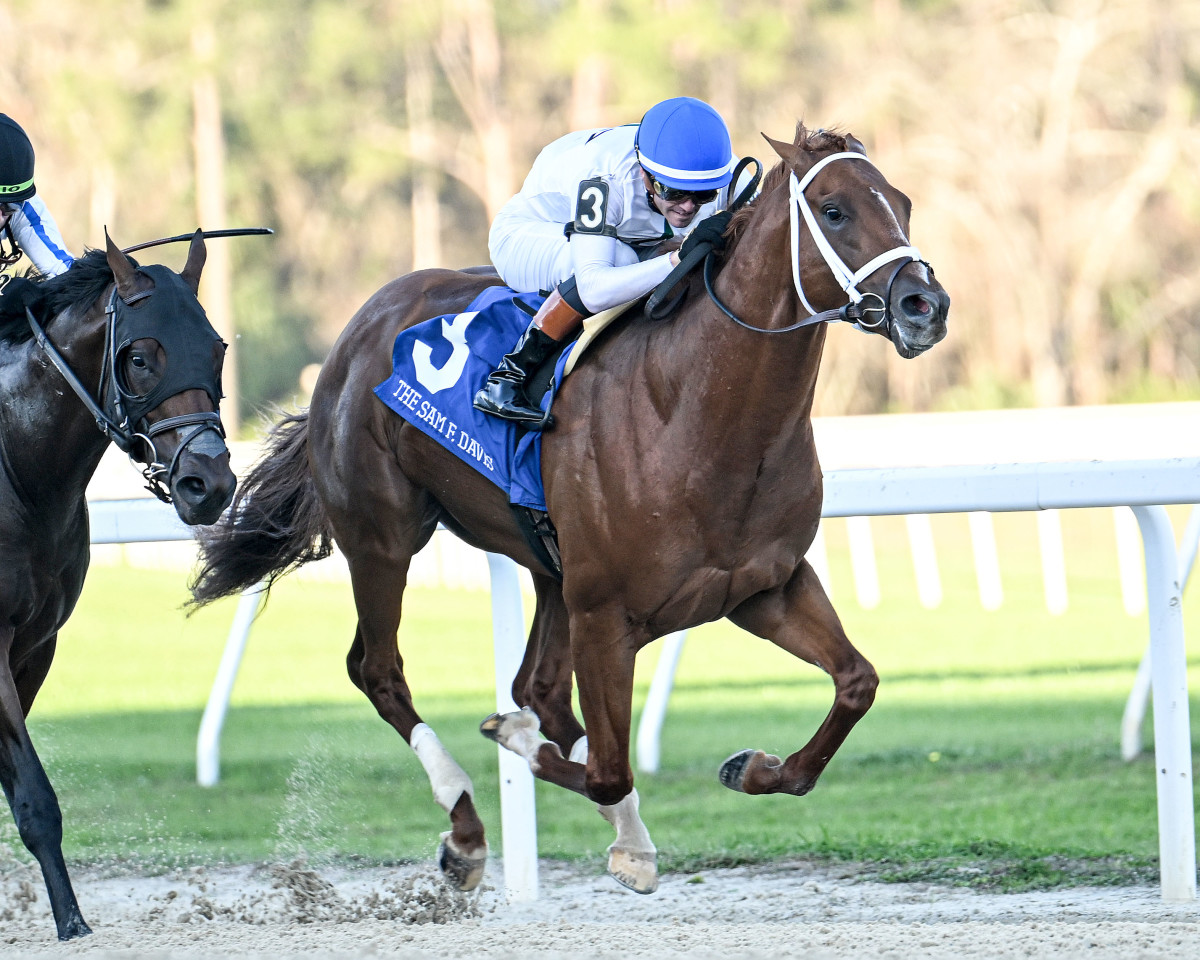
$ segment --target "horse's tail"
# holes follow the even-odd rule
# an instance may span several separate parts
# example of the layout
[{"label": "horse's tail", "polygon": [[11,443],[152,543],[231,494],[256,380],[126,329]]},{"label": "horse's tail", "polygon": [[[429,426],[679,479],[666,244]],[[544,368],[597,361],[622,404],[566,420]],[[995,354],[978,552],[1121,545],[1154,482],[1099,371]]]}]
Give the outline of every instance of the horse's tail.
[{"label": "horse's tail", "polygon": [[332,528],[317,495],[308,460],[308,411],[304,411],[284,417],[271,429],[263,457],[242,481],[233,505],[217,524],[200,530],[200,566],[190,587],[193,596],[189,604],[196,607],[241,592],[265,580],[269,589],[276,580],[302,564],[328,556],[332,550]]}]

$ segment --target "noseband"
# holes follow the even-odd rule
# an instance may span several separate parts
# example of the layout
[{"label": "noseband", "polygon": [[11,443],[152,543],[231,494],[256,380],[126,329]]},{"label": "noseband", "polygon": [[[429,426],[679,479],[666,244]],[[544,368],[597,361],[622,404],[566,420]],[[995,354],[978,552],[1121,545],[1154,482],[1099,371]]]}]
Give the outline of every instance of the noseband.
[{"label": "noseband", "polygon": [[[104,404],[98,402],[79,379],[27,307],[26,316],[35,339],[95,419],[97,427],[135,463],[135,448],[141,443],[150,453],[141,471],[149,491],[165,503],[171,503],[170,483],[182,453],[189,448],[212,458],[226,451],[224,430],[218,411],[194,412],[148,424],[145,417],[164,400],[188,389],[204,389],[216,407],[221,394],[215,373],[189,369],[192,364],[177,356],[155,388],[146,396],[136,396],[125,389],[118,374],[120,353],[136,339],[154,335],[147,325],[159,326],[159,344],[172,333],[164,324],[184,322],[178,313],[165,320],[159,316],[135,323],[127,315],[127,306],[162,291],[175,294],[164,299],[183,300],[179,291],[171,291],[170,278],[180,279],[164,268],[154,274],[156,288],[133,295],[127,301],[118,296],[115,284],[106,309],[106,340],[99,392]],[[167,465],[158,454],[155,438],[165,433],[191,426]],[[213,338],[217,338],[197,302],[187,318],[189,330],[178,331],[174,337],[176,347],[184,336],[196,332],[200,320]],[[152,266],[140,268],[148,273],[157,269]]]},{"label": "noseband", "polygon": [[[716,305],[731,319],[746,329],[763,333],[785,333],[823,322],[847,322],[865,333],[880,329],[890,339],[892,323],[891,298],[893,287],[902,270],[910,263],[921,263],[931,269],[916,247],[907,244],[895,247],[873,258],[856,271],[850,269],[838,255],[824,234],[804,196],[804,192],[821,169],[840,158],[870,162],[864,154],[846,151],[824,157],[810,168],[801,180],[791,172],[789,186],[790,195],[789,204],[792,275],[798,297],[810,316],[794,324],[780,328],[761,328],[751,325],[734,314],[716,295],[714,287],[714,258],[710,256],[705,259],[704,278],[707,292]],[[849,302],[839,308],[818,312],[809,303],[804,291],[800,273],[799,257],[800,219],[801,214],[818,249]],[[858,284],[881,267],[896,260],[900,260],[888,281],[885,299],[874,293],[858,291]],[[866,306],[870,300],[879,301],[879,306]],[[868,320],[869,314],[878,314],[878,319]]]}]

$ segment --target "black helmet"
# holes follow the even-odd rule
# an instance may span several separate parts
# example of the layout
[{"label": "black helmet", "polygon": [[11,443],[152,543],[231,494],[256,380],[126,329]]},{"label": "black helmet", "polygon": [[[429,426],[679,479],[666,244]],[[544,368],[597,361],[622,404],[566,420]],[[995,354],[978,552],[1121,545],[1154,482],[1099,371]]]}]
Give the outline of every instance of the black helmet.
[{"label": "black helmet", "polygon": [[34,174],[34,152],[31,142],[20,125],[5,114],[0,114],[0,202],[18,203],[34,195],[36,191],[33,180]]}]

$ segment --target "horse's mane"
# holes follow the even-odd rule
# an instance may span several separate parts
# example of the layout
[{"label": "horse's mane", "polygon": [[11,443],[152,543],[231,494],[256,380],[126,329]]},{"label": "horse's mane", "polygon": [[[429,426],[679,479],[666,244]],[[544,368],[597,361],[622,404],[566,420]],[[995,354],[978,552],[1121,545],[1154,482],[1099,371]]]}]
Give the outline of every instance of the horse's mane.
[{"label": "horse's mane", "polygon": [[[34,313],[45,326],[58,316],[77,305],[90,306],[114,279],[104,250],[88,249],[83,256],[75,260],[69,270],[55,277],[44,278],[33,276],[28,278],[37,285],[37,303]],[[32,333],[22,309],[3,310],[4,297],[0,294],[0,341],[16,344],[32,339]]]},{"label": "horse's mane", "polygon": [[[826,129],[808,130],[801,120],[796,125],[793,145],[801,151],[810,152],[839,152],[848,150],[846,135],[836,129]],[[730,222],[729,233],[729,247],[734,245],[754,213],[756,201],[774,188],[792,171],[781,159],[765,174],[757,197],[735,212]]]}]

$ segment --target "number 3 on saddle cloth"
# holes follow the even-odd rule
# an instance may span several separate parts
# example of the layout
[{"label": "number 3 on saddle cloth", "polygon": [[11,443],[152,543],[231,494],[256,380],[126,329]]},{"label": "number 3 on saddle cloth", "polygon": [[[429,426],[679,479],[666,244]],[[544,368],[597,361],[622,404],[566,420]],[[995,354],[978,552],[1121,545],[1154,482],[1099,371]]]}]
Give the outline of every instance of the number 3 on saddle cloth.
[{"label": "number 3 on saddle cloth", "polygon": [[[540,294],[519,294],[506,286],[492,286],[483,291],[463,313],[436,317],[413,326],[398,334],[393,346],[393,374],[373,391],[386,406],[503,489],[527,539],[546,567],[562,578],[554,529],[548,518],[540,468],[541,432],[524,430],[517,424],[482,413],[473,407],[473,398],[504,355],[511,351],[544,299]],[[573,343],[569,343],[556,360],[540,406],[548,411]],[[537,403],[537,383],[547,383],[543,370],[529,390],[530,398]]]}]

